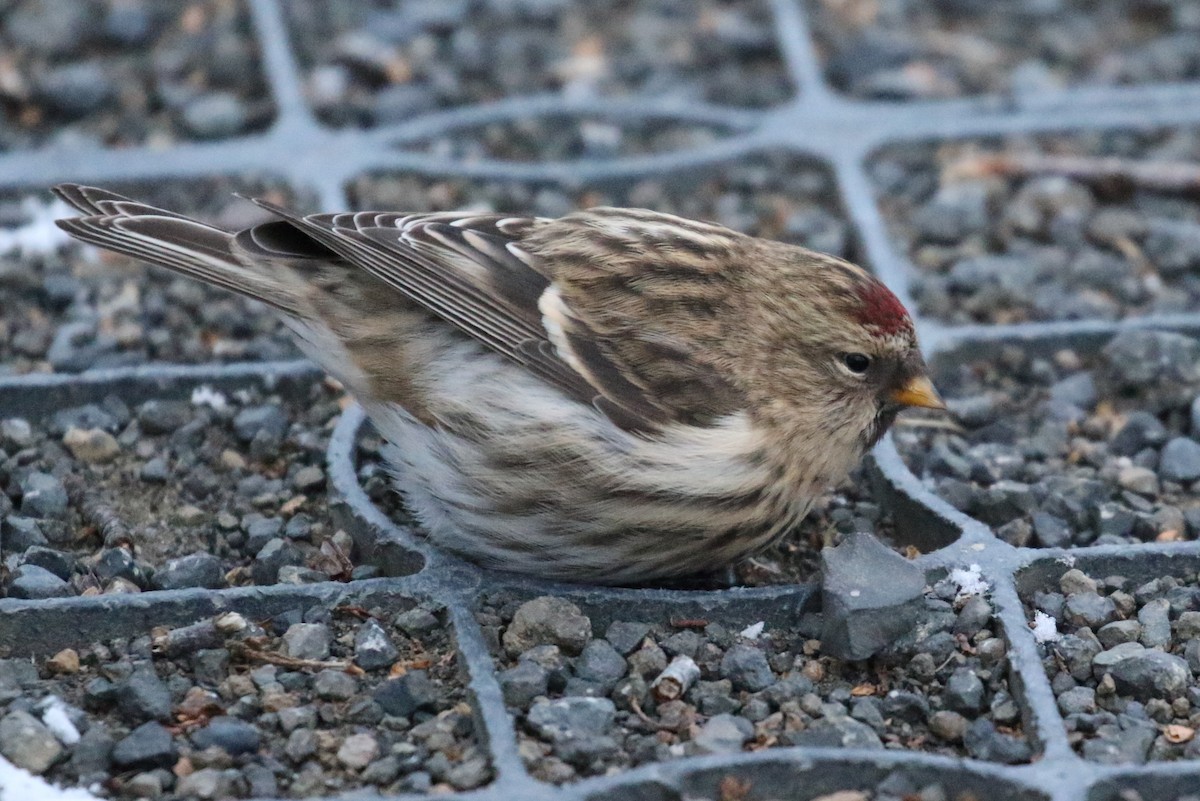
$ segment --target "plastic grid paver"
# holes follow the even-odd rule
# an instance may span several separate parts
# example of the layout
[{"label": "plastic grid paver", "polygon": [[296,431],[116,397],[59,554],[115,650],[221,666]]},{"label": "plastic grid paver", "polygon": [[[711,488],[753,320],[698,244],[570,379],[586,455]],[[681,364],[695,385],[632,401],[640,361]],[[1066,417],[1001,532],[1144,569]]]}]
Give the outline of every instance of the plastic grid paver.
[{"label": "plastic grid paver", "polygon": [[[1200,542],[1048,550],[1016,549],[930,493],[905,467],[888,437],[874,450],[870,467],[879,499],[894,515],[899,538],[927,552],[916,561],[935,579],[950,568],[979,564],[1009,648],[1010,678],[1040,757],[1029,765],[1009,766],[896,751],[780,747],[759,753],[682,759],[557,787],[530,778],[517,752],[517,739],[472,605],[490,590],[505,590],[525,596],[552,594],[575,599],[604,620],[636,605],[642,615],[702,616],[728,621],[793,622],[813,597],[813,587],[799,585],[701,592],[595,588],[561,585],[481,570],[426,545],[417,534],[394,523],[368,501],[354,470],[355,441],[365,416],[354,406],[342,416],[327,453],[334,504],[366,560],[392,577],[340,584],[173,591],[41,601],[0,600],[0,639],[11,655],[52,653],[59,648],[160,625],[185,624],[228,609],[262,617],[302,604],[356,603],[391,595],[436,601],[448,607],[480,726],[496,772],[492,784],[459,796],[474,799],[674,799],[715,796],[724,776],[753,779],[750,798],[809,798],[841,788],[868,787],[894,771],[986,798],[1108,801],[1129,787],[1149,798],[1169,799],[1200,786],[1200,766],[1176,763],[1121,768],[1084,762],[1070,745],[1018,592],[1054,579],[1070,558],[1096,571],[1121,568],[1151,574],[1198,568]],[[0,154],[0,188],[34,191],[61,180],[108,183],[268,171],[284,176],[296,189],[313,191],[328,210],[347,206],[346,187],[359,174],[399,171],[431,176],[571,183],[652,176],[682,167],[699,167],[769,148],[789,151],[830,165],[869,266],[909,305],[910,266],[892,245],[874,198],[865,162],[884,145],[925,140],[1122,128],[1143,129],[1200,122],[1200,84],[1084,89],[1061,93],[898,104],[860,102],[844,98],[825,85],[800,2],[772,0],[775,32],[799,93],[795,99],[767,110],[752,110],[621,99],[585,101],[539,95],[427,114],[402,124],[368,130],[323,128],[307,106],[279,0],[249,0],[278,114],[270,130],[235,140],[188,144],[167,150],[34,151]],[[431,137],[482,124],[545,115],[637,121],[652,118],[728,128],[730,135],[697,149],[609,160],[552,163],[452,162],[412,148]],[[284,392],[316,374],[307,362],[200,366],[150,366],[66,375],[33,375],[0,380],[0,416],[38,417],[115,392],[131,403],[146,397],[186,396],[197,383],[228,390],[254,383]],[[1118,331],[1138,326],[1200,332],[1199,313],[1134,319],[949,327],[922,318],[916,322],[931,359],[977,358],[1010,343],[1045,352],[1066,346],[1093,347]]]}]

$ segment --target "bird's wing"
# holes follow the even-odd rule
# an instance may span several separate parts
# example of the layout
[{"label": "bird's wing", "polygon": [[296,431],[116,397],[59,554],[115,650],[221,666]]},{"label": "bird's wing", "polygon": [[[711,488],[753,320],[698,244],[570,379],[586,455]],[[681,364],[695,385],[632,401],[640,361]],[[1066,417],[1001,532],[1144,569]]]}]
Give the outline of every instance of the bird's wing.
[{"label": "bird's wing", "polygon": [[[564,235],[576,234],[569,217],[559,220],[491,214],[453,213],[412,214],[368,212],[299,216],[257,200],[348,262],[369,272],[462,332],[521,365],[574,398],[593,405],[624,429],[650,433],[674,421],[704,426],[745,404],[687,338],[687,331],[674,331],[674,318],[697,299],[685,293],[671,310],[664,305],[665,292],[673,283],[669,276],[604,269],[605,253],[597,253],[598,272],[624,287],[623,293],[602,285],[589,294],[585,281],[528,245],[553,236],[565,222]],[[653,263],[671,258],[670,249],[644,254]],[[702,318],[713,309],[696,311]]]}]

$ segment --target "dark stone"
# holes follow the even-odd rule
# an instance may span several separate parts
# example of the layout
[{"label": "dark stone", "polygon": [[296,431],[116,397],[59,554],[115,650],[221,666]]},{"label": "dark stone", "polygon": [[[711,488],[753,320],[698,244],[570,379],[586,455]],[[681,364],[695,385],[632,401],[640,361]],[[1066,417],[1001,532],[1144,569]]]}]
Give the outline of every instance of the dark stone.
[{"label": "dark stone", "polygon": [[[839,659],[855,660],[866,659],[884,648],[913,627],[923,606],[924,571],[869,535],[856,532],[846,537],[838,547],[822,550],[822,646],[824,653]],[[888,581],[880,581],[879,576],[889,576]]]},{"label": "dark stone", "polygon": [[1027,762],[1032,758],[1032,750],[1028,743],[1022,740],[1000,733],[992,722],[983,717],[971,723],[963,735],[963,744],[972,758],[1004,764],[1017,764]]},{"label": "dark stone", "polygon": [[117,767],[128,770],[145,770],[162,767],[167,768],[173,766],[177,758],[177,752],[170,732],[157,722],[148,722],[135,729],[126,737],[118,742],[113,749],[111,755],[112,761]]},{"label": "dark stone", "polygon": [[197,587],[211,589],[218,589],[224,587],[224,572],[220,558],[213,554],[204,552],[200,552],[169,560],[155,572],[154,581],[162,589],[180,589]]},{"label": "dark stone", "polygon": [[260,732],[254,725],[233,717],[221,716],[212,718],[206,726],[192,733],[191,737],[193,745],[199,750],[214,746],[218,747],[231,755],[257,752],[260,744]]},{"label": "dark stone", "polygon": [[16,569],[8,586],[9,597],[32,600],[72,596],[73,592],[69,584],[49,570],[33,564],[25,564]]},{"label": "dark stone", "polygon": [[390,667],[399,656],[398,650],[385,630],[375,619],[369,619],[362,624],[355,635],[355,663],[364,670],[378,670]]},{"label": "dark stone", "polygon": [[421,670],[413,670],[398,678],[385,681],[376,688],[373,694],[373,698],[387,714],[402,717],[409,717],[419,709],[432,709],[438,699],[437,689],[429,679],[427,673]]},{"label": "dark stone", "polygon": [[158,676],[153,666],[148,664],[144,664],[135,668],[129,678],[119,684],[116,692],[118,708],[125,717],[132,722],[152,720],[169,721],[171,710],[171,692]]}]

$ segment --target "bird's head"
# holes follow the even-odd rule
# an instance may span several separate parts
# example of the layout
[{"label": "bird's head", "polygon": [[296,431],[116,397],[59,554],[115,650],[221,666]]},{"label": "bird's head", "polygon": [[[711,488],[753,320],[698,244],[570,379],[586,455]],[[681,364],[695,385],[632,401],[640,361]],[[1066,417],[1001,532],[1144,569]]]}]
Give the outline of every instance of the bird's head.
[{"label": "bird's head", "polygon": [[764,268],[758,275],[774,275],[773,282],[764,281],[756,295],[763,300],[755,321],[762,347],[759,376],[769,389],[763,397],[772,413],[795,430],[819,433],[822,426],[839,427],[848,434],[853,433],[864,448],[872,446],[886,431],[900,410],[910,407],[945,409],[931,381],[918,344],[912,320],[901,302],[883,283],[853,264],[797,248],[789,248],[788,258]]}]

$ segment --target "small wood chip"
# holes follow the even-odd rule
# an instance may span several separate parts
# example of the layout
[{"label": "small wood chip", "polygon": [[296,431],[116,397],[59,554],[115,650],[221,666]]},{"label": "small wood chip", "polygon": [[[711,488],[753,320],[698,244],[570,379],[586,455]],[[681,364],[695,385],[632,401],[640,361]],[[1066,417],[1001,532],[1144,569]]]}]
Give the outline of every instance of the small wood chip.
[{"label": "small wood chip", "polygon": [[1195,730],[1188,726],[1176,724],[1166,725],[1163,731],[1164,736],[1170,743],[1177,744],[1186,743],[1192,740],[1195,735]]}]

